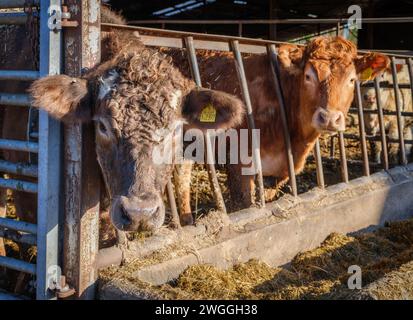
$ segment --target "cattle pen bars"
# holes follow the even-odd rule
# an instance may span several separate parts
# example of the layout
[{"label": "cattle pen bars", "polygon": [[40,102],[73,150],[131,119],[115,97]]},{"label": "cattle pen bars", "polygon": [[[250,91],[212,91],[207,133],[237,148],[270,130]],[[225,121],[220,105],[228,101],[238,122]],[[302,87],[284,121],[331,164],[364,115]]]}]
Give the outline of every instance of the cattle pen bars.
[{"label": "cattle pen bars", "polygon": [[[50,281],[55,279],[49,276],[58,273],[59,259],[59,216],[62,212],[60,204],[61,200],[60,184],[61,172],[61,136],[60,123],[52,119],[44,112],[40,112],[39,119],[39,132],[32,135],[38,137],[38,142],[32,141],[31,136],[27,136],[27,141],[21,141],[0,139],[0,148],[10,150],[38,153],[38,165],[33,164],[25,165],[0,160],[0,171],[9,174],[15,174],[37,178],[37,183],[11,179],[0,178],[0,187],[37,194],[38,203],[37,214],[37,225],[0,216],[0,236],[31,245],[37,245],[37,260],[35,264],[12,258],[0,256],[0,265],[36,276],[36,299],[55,299],[55,292],[49,290]],[[39,70],[0,70],[0,80],[7,80],[30,81],[49,74],[59,74],[61,66],[61,33],[57,30],[51,30],[48,25],[49,14],[48,9],[54,6],[60,8],[60,0],[41,0],[32,2],[33,6],[40,5],[40,52]],[[27,94],[18,94],[0,93],[0,104],[17,108],[30,106],[30,100]],[[0,24],[10,25],[15,24],[22,25],[28,20],[25,12],[17,14],[6,12],[1,15]],[[21,8],[28,5],[27,1],[9,1],[0,1],[0,8]],[[14,297],[0,292],[0,299],[14,299]],[[33,15],[39,14],[35,9]]]}]

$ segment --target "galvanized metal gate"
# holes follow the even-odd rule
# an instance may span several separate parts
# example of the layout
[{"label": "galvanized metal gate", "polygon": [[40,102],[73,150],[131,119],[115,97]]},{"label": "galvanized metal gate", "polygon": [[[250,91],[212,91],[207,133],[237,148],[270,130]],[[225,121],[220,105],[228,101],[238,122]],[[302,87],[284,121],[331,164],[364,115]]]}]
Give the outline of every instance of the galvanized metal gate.
[{"label": "galvanized metal gate", "polygon": [[[33,193],[37,193],[38,204],[37,213],[37,225],[22,221],[0,218],[0,236],[9,237],[13,240],[37,246],[37,263],[33,264],[12,258],[0,256],[0,265],[9,268],[31,274],[36,276],[36,299],[54,299],[54,293],[48,289],[48,272],[53,274],[59,266],[59,218],[61,211],[61,154],[62,144],[60,123],[52,119],[44,112],[39,113],[38,133],[33,133],[32,137],[38,137],[38,142],[28,141],[20,141],[0,139],[0,148],[11,150],[38,153],[38,165],[23,166],[15,163],[0,161],[0,171],[8,173],[29,176],[38,178],[37,183],[0,178],[0,187]],[[39,77],[51,74],[59,74],[61,70],[61,31],[50,28],[49,18],[54,9],[60,7],[60,0],[39,0],[31,3],[40,5],[40,12],[33,12],[34,15],[40,14],[40,53],[39,70],[34,71],[18,70],[0,70],[0,80],[34,80]],[[0,92],[0,104],[13,106],[17,108],[30,106],[30,100],[28,94],[11,94]],[[24,24],[27,18],[26,12],[14,13],[5,12],[0,14],[0,24]],[[28,5],[26,0],[1,0],[0,8],[21,8]],[[12,298],[12,296],[0,293],[0,299]],[[8,230],[13,230],[19,232],[18,236],[13,236]]]}]

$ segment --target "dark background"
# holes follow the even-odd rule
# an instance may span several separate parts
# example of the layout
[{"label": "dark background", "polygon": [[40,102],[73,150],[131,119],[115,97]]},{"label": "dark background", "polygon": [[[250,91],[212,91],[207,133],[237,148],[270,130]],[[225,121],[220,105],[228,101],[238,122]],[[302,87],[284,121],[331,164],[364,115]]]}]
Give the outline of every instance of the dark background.
[{"label": "dark background", "polygon": [[[133,23],[133,20],[152,20],[157,19],[168,20],[172,19],[176,20],[187,19],[191,20],[220,19],[230,20],[235,19],[291,19],[304,18],[308,19],[321,18],[348,18],[347,8],[353,4],[359,5],[362,9],[363,18],[368,17],[413,17],[413,0],[363,0],[359,1],[335,0],[246,0],[242,1],[226,0],[192,0],[188,4],[188,0],[146,0],[142,1],[130,0],[110,0],[106,2],[114,9],[122,12],[125,17]],[[413,23],[392,23],[390,24],[364,24],[358,35],[358,42],[359,48],[413,51]],[[279,40],[288,40],[335,27],[335,25],[300,25],[279,25],[275,28],[268,25],[243,25],[242,35],[248,37]],[[201,23],[193,25],[173,24],[165,25],[168,29],[231,35],[238,35],[238,25],[205,25]],[[144,25],[144,26],[160,28],[161,24]],[[169,8],[162,14],[154,14],[155,12]],[[189,8],[195,4],[196,8]]]}]

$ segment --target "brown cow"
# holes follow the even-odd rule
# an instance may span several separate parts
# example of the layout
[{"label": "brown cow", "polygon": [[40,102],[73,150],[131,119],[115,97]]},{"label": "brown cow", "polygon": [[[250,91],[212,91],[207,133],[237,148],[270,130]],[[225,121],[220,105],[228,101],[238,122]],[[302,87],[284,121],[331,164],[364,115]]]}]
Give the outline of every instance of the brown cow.
[{"label": "brown cow", "polygon": [[[112,32],[105,34],[102,45],[102,63],[81,78],[73,78],[63,75],[47,77],[34,82],[30,89],[33,99],[33,105],[47,111],[56,118],[68,123],[75,121],[94,121],[96,132],[96,148],[100,165],[111,202],[110,216],[113,223],[118,229],[125,231],[154,230],[160,227],[164,222],[165,210],[162,198],[167,180],[171,173],[173,165],[154,163],[152,153],[154,148],[168,149],[172,147],[156,135],[157,130],[171,131],[178,122],[183,120],[195,127],[200,126],[204,129],[211,128],[225,128],[237,126],[241,123],[244,110],[242,102],[237,98],[225,93],[211,90],[196,88],[194,82],[183,76],[171,63],[171,59],[156,50],[147,48],[131,33],[123,32]],[[22,140],[26,140],[27,110],[7,106],[3,118],[2,137]],[[21,220],[36,222],[36,198],[32,197],[29,202],[24,200],[28,195],[23,193],[21,198],[17,199],[19,193],[15,192],[17,214]],[[208,104],[213,104],[218,115],[216,121],[207,125],[199,123],[199,114]],[[3,157],[10,161],[28,162],[27,154],[15,152],[4,152]],[[7,92],[21,92],[25,87],[17,83],[1,89]],[[15,69],[17,64],[21,69],[30,69],[30,62],[13,64],[8,62],[9,69]],[[31,50],[23,46],[21,58],[31,55]],[[120,23],[116,15],[111,14],[105,21]],[[24,36],[24,30],[20,33],[16,33],[16,38]]]},{"label": "brown cow", "polygon": [[[372,68],[373,77],[388,66],[390,60],[382,54],[373,53],[358,57],[355,44],[340,37],[332,38],[320,37],[311,41],[307,46],[281,45],[279,49],[279,57],[281,78],[288,116],[288,123],[296,173],[300,172],[303,168],[307,157],[321,133],[333,133],[345,130],[345,119],[354,95],[354,86],[358,74],[368,68]],[[289,178],[279,105],[275,92],[271,68],[267,55],[251,55],[244,58],[244,62],[251,99],[256,128],[260,129],[260,147],[263,175],[275,177],[279,186]],[[224,91],[242,97],[232,55],[227,53],[213,53],[206,51],[199,53],[198,58],[203,84],[215,89]],[[234,202],[249,206],[254,200],[254,176],[241,174],[242,164],[229,166],[229,174],[231,197]],[[185,66],[186,58],[180,50],[165,50],[174,57],[174,64],[189,75],[189,68]],[[190,215],[189,198],[183,200],[180,209],[184,215]],[[179,182],[183,190],[189,190],[189,180]],[[246,128],[248,122],[244,121],[240,128]],[[188,196],[189,192],[183,194]]]},{"label": "brown cow", "polygon": [[[226,93],[205,89],[196,88],[194,82],[183,76],[173,65],[168,57],[156,50],[145,47],[134,35],[122,32],[114,32],[109,35],[106,50],[116,48],[116,52],[108,52],[111,59],[101,64],[81,78],[73,78],[63,75],[51,76],[35,81],[30,90],[33,100],[33,105],[46,111],[54,117],[67,123],[75,121],[94,121],[96,130],[96,149],[99,162],[111,201],[111,219],[116,228],[123,231],[156,230],[163,224],[165,213],[162,197],[168,179],[172,171],[172,164],[155,163],[153,157],[153,148],[169,149],[171,145],[156,136],[156,130],[172,131],[179,120],[185,119],[192,127],[225,129],[239,125],[243,115],[243,105],[240,100]],[[216,121],[207,125],[199,122],[200,115],[205,106],[211,104],[216,108],[217,116]]]}]

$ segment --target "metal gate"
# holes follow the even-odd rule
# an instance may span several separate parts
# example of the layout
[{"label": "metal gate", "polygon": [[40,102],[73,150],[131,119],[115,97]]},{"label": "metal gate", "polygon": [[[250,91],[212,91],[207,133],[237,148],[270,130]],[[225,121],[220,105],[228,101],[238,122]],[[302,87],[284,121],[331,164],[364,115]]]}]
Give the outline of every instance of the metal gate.
[{"label": "metal gate", "polygon": [[[59,264],[59,218],[61,211],[61,145],[61,125],[56,121],[52,119],[44,112],[39,112],[38,133],[32,133],[32,137],[38,137],[38,142],[0,139],[0,149],[38,153],[38,165],[23,165],[0,160],[0,168],[2,172],[26,176],[37,177],[37,183],[0,178],[0,187],[25,192],[36,193],[38,201],[37,216],[37,224],[32,224],[22,221],[12,220],[4,217],[0,218],[0,237],[9,237],[13,240],[24,243],[37,246],[37,263],[34,264],[8,257],[0,256],[0,265],[36,276],[36,299],[54,299],[54,293],[48,289],[48,272],[54,272]],[[39,70],[34,71],[20,70],[0,70],[0,80],[34,80],[40,77],[51,74],[59,74],[61,70],[61,30],[52,30],[48,25],[51,10],[60,6],[60,0],[36,0],[31,2],[32,5],[40,5],[40,12],[32,11],[32,15],[39,15],[40,21],[40,35]],[[27,93],[11,94],[0,91],[0,104],[18,108],[30,106],[30,99]],[[12,13],[8,12],[0,12],[0,24],[15,24],[20,25],[25,24],[27,17],[25,12]],[[29,2],[24,0],[0,0],[0,9],[19,8],[27,7]],[[11,295],[0,293],[0,300],[14,297]],[[19,233],[9,232],[11,230]]]}]

